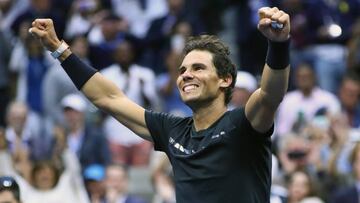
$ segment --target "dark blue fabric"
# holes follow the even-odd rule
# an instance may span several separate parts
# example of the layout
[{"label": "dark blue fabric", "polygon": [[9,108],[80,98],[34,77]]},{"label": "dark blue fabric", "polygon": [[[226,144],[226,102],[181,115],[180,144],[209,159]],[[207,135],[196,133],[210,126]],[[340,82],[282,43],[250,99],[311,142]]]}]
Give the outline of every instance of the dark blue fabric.
[{"label": "dark blue fabric", "polygon": [[86,127],[83,137],[83,141],[80,148],[79,154],[79,158],[81,166],[83,169],[92,164],[97,164],[106,165],[110,164],[111,160],[111,154],[110,152],[108,143],[106,138],[103,132],[99,129],[88,127]]},{"label": "dark blue fabric", "polygon": [[331,203],[358,203],[359,201],[359,196],[357,190],[355,186],[353,186],[351,187],[342,189],[338,192],[337,192],[333,198],[331,198]]},{"label": "dark blue fabric", "polygon": [[29,58],[29,61],[27,69],[27,103],[32,110],[39,113],[42,113],[43,108],[42,99],[42,85],[44,77],[48,68],[45,64],[44,57],[37,57],[35,58]]}]

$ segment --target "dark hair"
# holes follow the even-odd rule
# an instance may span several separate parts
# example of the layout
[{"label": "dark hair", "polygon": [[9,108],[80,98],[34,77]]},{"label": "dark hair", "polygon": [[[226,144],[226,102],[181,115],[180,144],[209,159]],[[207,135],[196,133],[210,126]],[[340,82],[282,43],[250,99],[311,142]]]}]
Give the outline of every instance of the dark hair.
[{"label": "dark hair", "polygon": [[0,178],[0,192],[6,191],[10,191],[14,196],[17,201],[20,201],[20,190],[18,185],[14,178],[13,178],[9,176],[3,176],[1,177]]},{"label": "dark hair", "polygon": [[[35,175],[41,171],[42,169],[49,168],[54,172],[54,182],[52,186],[53,187],[55,187],[57,184],[60,178],[61,174],[61,170],[56,164],[56,163],[50,160],[41,160],[43,161],[39,161],[35,162],[35,163],[31,171],[31,176],[33,184],[35,184]],[[37,186],[39,185],[34,185],[35,188],[39,187]]]},{"label": "dark hair", "polygon": [[232,96],[232,92],[235,85],[237,72],[235,65],[232,62],[229,56],[230,52],[229,47],[224,44],[219,38],[213,35],[200,35],[198,36],[190,37],[187,42],[184,49],[184,56],[190,52],[194,50],[198,50],[207,51],[211,53],[213,57],[213,63],[216,69],[217,73],[220,78],[225,78],[229,75],[233,76],[232,77],[232,82],[230,86],[224,89],[225,97],[225,104],[228,104],[230,101]]}]

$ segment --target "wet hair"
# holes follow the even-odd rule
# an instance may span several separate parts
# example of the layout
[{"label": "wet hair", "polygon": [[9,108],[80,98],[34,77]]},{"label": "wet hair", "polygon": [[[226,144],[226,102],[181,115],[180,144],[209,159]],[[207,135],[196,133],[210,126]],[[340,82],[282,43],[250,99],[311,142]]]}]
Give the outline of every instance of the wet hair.
[{"label": "wet hair", "polygon": [[235,66],[232,62],[229,56],[230,52],[229,47],[222,42],[217,36],[211,35],[200,35],[198,36],[190,37],[187,42],[184,48],[183,52],[184,56],[191,52],[191,51],[196,50],[207,51],[211,53],[213,57],[213,63],[216,69],[217,75],[221,78],[227,78],[230,74],[232,78],[232,82],[229,87],[224,88],[225,98],[225,104],[228,104],[230,101],[232,96],[232,92],[235,85],[236,80],[237,70]]}]

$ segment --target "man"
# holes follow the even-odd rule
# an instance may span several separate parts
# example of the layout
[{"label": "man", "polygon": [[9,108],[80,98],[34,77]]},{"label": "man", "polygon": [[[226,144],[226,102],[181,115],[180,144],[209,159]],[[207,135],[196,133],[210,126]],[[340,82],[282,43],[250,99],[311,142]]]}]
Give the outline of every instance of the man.
[{"label": "man", "polygon": [[87,105],[85,99],[81,95],[77,94],[69,94],[64,97],[61,102],[61,106],[63,107],[63,111],[65,123],[66,133],[66,140],[68,148],[75,154],[76,154],[83,170],[87,167],[92,164],[97,164],[106,165],[111,162],[111,155],[109,147],[107,140],[103,135],[104,133],[99,129],[88,124],[85,120],[85,116]]},{"label": "man", "polygon": [[[148,68],[135,63],[136,51],[133,43],[129,40],[125,40],[116,46],[113,54],[115,63],[105,68],[100,72],[103,76],[111,81],[126,94],[126,96],[134,102],[144,107],[147,106],[152,109],[160,109],[160,101],[155,88],[155,75],[153,71]],[[149,161],[152,144],[149,142],[144,140],[137,136],[131,131],[111,116],[107,116],[105,119],[103,124],[104,132],[109,142],[113,163],[120,163],[133,166],[146,166]]]},{"label": "man", "polygon": [[[146,110],[130,100],[112,83],[107,80],[100,74],[80,61],[68,48],[65,42],[59,40],[53,28],[53,22],[49,19],[38,19],[34,21],[30,30],[48,50],[53,51],[52,55],[60,60],[65,70],[78,88],[99,108],[109,113],[137,134],[145,139],[153,141],[155,145],[155,149],[165,151],[173,165],[176,191],[176,198],[178,203],[199,202],[234,202],[259,203],[269,202],[271,178],[271,137],[275,112],[287,89],[289,72],[289,16],[279,9],[266,7],[259,10],[260,20],[258,25],[259,29],[269,40],[269,49],[260,88],[253,93],[245,107],[227,112],[227,105],[231,97],[231,92],[236,80],[236,70],[229,58],[229,49],[217,38],[213,36],[202,36],[191,38],[184,49],[184,58],[180,67],[177,84],[182,100],[193,110],[193,117],[182,118]],[[272,20],[283,25],[283,29],[274,29]]]},{"label": "man", "polygon": [[11,177],[5,176],[1,177],[0,178],[0,203],[20,203],[20,192],[19,187],[15,180]]},{"label": "man", "polygon": [[124,165],[116,164],[111,164],[113,165],[109,165],[106,169],[105,176],[105,186],[106,188],[105,203],[116,203],[120,202],[127,203],[146,203],[146,201],[139,197],[134,195],[130,195],[128,191],[129,183],[129,177],[128,170]]},{"label": "man", "polygon": [[295,75],[296,85],[297,89],[291,91],[286,94],[279,108],[277,120],[277,127],[276,134],[281,137],[287,133],[294,131],[294,132],[298,133],[302,131],[308,122],[310,122],[316,116],[325,110],[325,112],[331,115],[340,112],[340,104],[336,96],[330,92],[326,90],[322,89],[316,84],[317,78],[316,74],[314,70],[310,64],[304,63],[296,67]]}]

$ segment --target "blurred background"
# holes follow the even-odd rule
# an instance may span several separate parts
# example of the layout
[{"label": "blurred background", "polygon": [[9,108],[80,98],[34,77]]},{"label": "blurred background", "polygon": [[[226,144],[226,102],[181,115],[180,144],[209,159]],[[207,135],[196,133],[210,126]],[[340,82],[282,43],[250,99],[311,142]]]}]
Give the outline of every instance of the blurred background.
[{"label": "blurred background", "polygon": [[360,0],[355,0],[114,0],[0,0],[0,176],[9,175],[16,178],[21,190],[21,197],[24,203],[82,202],[175,203],[172,169],[165,155],[154,151],[152,144],[139,138],[113,119],[93,106],[79,93],[59,64],[27,33],[31,23],[35,18],[52,18],[59,38],[65,40],[82,60],[93,66],[125,92],[129,98],[146,108],[182,116],[190,116],[192,111],[182,103],[175,84],[182,49],[189,36],[201,34],[216,34],[227,43],[231,50],[231,57],[239,72],[232,100],[228,109],[244,106],[249,96],[258,86],[266,55],[267,41],[257,30],[258,15],[257,10],[264,6],[276,6],[289,14],[291,18],[291,77],[289,89],[278,111],[273,139],[273,179],[271,203],[326,202],[358,203],[360,195],[360,110],[359,106],[360,80]]}]

